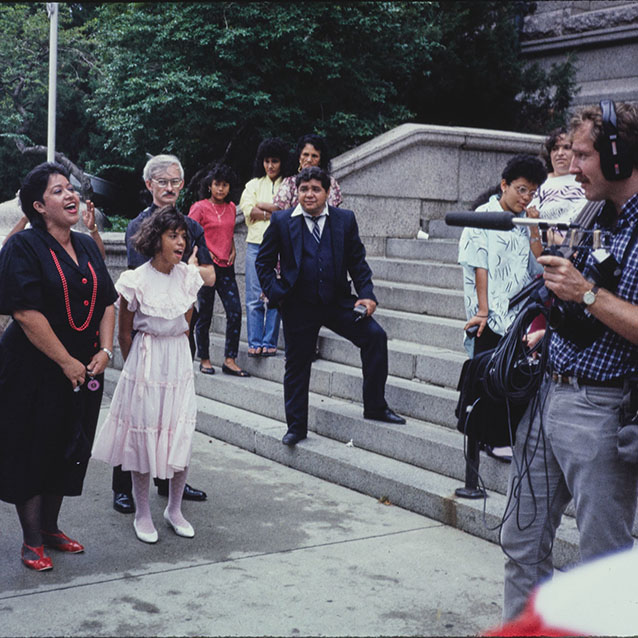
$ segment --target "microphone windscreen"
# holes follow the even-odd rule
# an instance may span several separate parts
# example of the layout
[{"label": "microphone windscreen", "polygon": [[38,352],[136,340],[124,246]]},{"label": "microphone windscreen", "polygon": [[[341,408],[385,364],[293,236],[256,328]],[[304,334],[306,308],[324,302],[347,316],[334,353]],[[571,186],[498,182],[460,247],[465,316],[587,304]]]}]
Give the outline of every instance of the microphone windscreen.
[{"label": "microphone windscreen", "polygon": [[462,211],[460,212],[450,212],[446,214],[445,219],[446,224],[450,226],[455,226],[481,228],[495,230],[511,230],[515,227],[512,221],[514,214],[509,212],[484,212]]}]

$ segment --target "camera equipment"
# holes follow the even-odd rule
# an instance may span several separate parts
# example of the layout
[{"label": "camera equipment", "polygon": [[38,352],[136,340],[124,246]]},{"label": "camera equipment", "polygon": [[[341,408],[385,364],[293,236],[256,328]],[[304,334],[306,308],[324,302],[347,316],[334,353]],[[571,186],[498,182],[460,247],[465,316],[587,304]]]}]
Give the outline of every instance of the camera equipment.
[{"label": "camera equipment", "polygon": [[[541,242],[545,249],[543,254],[553,254],[574,261],[577,256],[579,264],[584,264],[586,255],[592,253],[593,257],[583,271],[583,276],[599,286],[611,291],[615,290],[622,270],[621,266],[603,246],[609,233],[601,230],[589,230],[569,220],[545,220],[534,218],[518,217],[511,213],[505,212],[450,212],[445,217],[446,224],[454,226],[465,226],[495,230],[511,230],[518,226],[537,226],[541,234]],[[551,294],[544,284],[543,278],[538,278],[518,293],[510,302],[510,308],[520,303],[532,294],[535,303],[549,303],[551,307],[548,322],[552,329],[581,348],[587,348],[604,331],[604,325],[593,317],[580,303],[563,301]],[[561,246],[548,245],[548,233],[551,229],[566,233],[566,238]]]},{"label": "camera equipment", "polygon": [[362,304],[357,304],[359,305],[354,306],[353,310],[354,316],[354,321],[357,322],[367,316],[367,310],[366,306]]}]

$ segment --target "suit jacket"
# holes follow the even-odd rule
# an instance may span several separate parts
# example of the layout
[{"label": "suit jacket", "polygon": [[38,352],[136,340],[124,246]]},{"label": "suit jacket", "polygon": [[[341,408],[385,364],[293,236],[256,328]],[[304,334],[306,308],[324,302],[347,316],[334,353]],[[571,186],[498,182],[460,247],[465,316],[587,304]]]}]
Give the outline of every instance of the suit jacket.
[{"label": "suit jacket", "polygon": [[[277,307],[289,296],[298,278],[302,256],[302,235],[303,227],[306,223],[303,215],[292,217],[294,208],[274,212],[264,236],[255,264],[261,287],[269,301],[270,307]],[[338,303],[348,306],[357,298],[376,299],[373,292],[372,273],[365,259],[365,249],[359,235],[354,213],[349,210],[328,206],[329,215],[326,221],[330,226]],[[358,297],[353,297],[348,274],[354,284]],[[279,258],[281,278],[276,277],[275,268]]]}]

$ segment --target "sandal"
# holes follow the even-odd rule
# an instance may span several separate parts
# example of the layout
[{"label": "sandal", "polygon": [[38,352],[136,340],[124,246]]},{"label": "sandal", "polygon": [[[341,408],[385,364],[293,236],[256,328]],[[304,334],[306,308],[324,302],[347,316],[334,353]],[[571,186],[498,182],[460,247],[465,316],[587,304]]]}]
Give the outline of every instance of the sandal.
[{"label": "sandal", "polygon": [[260,347],[257,348],[249,347],[247,353],[249,357],[258,357],[262,355],[262,348]]},{"label": "sandal", "polygon": [[267,357],[269,357],[276,356],[277,352],[277,348],[275,347],[264,347],[262,351],[262,356]]}]

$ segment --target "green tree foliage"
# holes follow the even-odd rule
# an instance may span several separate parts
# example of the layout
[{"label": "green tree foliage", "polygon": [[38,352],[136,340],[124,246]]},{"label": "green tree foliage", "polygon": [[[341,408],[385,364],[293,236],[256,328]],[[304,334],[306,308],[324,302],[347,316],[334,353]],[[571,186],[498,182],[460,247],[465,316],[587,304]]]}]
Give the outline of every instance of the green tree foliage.
[{"label": "green tree foliage", "polygon": [[[527,67],[520,61],[519,26],[533,2],[459,1],[449,2],[360,2],[60,3],[57,148],[92,173],[143,189],[140,175],[147,153],[173,152],[182,159],[189,177],[209,162],[223,159],[233,165],[243,183],[250,176],[252,160],[260,139],[278,135],[293,145],[299,135],[312,131],[325,136],[335,155],[401,123],[410,121],[540,132],[565,116],[574,87],[571,62],[545,73],[537,67]],[[0,163],[5,174],[3,197],[13,196],[19,182],[6,176],[20,176],[41,157],[17,155],[15,139],[27,145],[46,143],[46,107],[48,60],[48,22],[43,3],[4,3],[0,7]],[[130,214],[140,207],[136,196],[130,197]]]},{"label": "green tree foliage", "polygon": [[406,104],[416,115],[416,121],[449,125],[460,125],[544,134],[554,127],[564,123],[571,99],[575,91],[574,68],[571,59],[561,64],[554,64],[549,72],[544,72],[538,65],[525,63],[520,56],[520,27],[523,17],[534,9],[535,3],[518,1],[488,1],[458,0],[454,2],[435,3],[431,8],[430,17],[437,30],[436,38],[437,46],[432,51],[428,82],[415,82],[408,92]]},{"label": "green tree foliage", "polygon": [[[21,177],[37,163],[46,159],[46,154],[33,147],[46,146],[47,130],[49,48],[49,24],[45,3],[7,3],[0,5],[0,126],[0,166],[4,166],[1,197],[12,198],[19,187]],[[57,113],[58,149],[76,162],[82,162],[90,151],[88,147],[88,131],[91,125],[81,104],[88,89],[89,69],[93,66],[90,54],[90,39],[78,19],[78,5],[61,4],[59,13],[58,70],[61,80],[58,84],[57,101]],[[71,11],[75,5],[76,17]]]},{"label": "green tree foliage", "polygon": [[314,131],[324,135],[338,153],[413,116],[404,104],[403,88],[409,83],[413,68],[425,68],[431,47],[427,24],[418,20],[428,5],[366,2],[358,3],[246,3],[218,2],[205,4],[153,3],[102,6],[97,34],[103,71],[91,100],[93,112],[108,134],[107,150],[138,164],[144,152],[176,152],[191,169],[223,154],[229,144],[251,147],[240,168],[244,174],[261,137],[276,134],[293,143],[303,133]]}]

